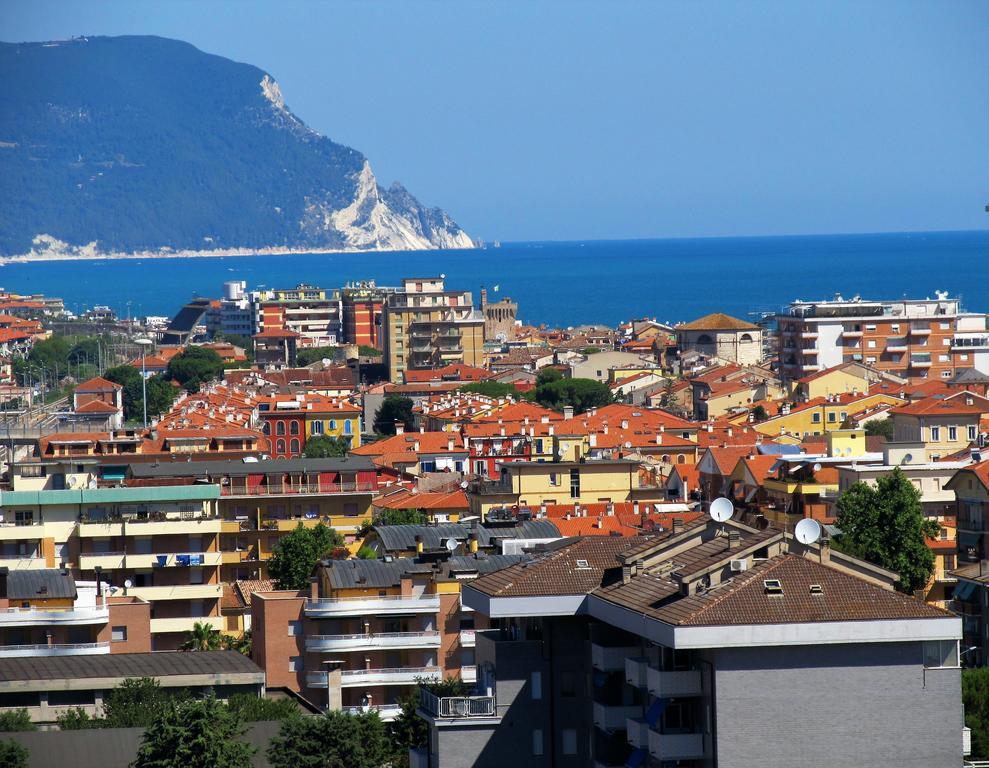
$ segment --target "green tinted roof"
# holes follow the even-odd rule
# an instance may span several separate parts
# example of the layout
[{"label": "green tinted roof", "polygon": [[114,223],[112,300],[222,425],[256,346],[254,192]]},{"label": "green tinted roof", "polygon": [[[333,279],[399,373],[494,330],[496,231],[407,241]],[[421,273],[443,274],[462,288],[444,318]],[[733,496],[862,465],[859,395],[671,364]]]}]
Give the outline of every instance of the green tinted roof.
[{"label": "green tinted roof", "polygon": [[220,494],[220,486],[211,484],[194,484],[196,485],[176,486],[125,487],[68,490],[14,491],[0,491],[0,507],[25,505],[30,506],[158,502],[202,501],[218,499]]}]

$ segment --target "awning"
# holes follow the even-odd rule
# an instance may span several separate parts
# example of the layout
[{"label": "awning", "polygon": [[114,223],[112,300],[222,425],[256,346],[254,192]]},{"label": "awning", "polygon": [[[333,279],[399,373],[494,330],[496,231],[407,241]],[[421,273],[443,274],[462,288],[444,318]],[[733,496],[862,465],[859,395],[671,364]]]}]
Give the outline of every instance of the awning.
[{"label": "awning", "polygon": [[961,580],[960,579],[954,590],[953,599],[966,600],[973,594],[977,586],[975,583]]}]

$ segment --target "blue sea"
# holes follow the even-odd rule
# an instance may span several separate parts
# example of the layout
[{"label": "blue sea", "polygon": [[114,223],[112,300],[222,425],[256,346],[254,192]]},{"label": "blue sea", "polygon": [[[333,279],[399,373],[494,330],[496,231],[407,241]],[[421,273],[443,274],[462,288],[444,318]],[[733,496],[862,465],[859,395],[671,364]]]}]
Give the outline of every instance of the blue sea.
[{"label": "blue sea", "polygon": [[292,287],[302,282],[336,288],[350,281],[375,279],[379,285],[397,285],[402,277],[446,275],[448,287],[475,290],[487,286],[490,299],[509,297],[519,303],[519,317],[529,323],[565,326],[593,322],[610,324],[646,316],[673,323],[719,310],[742,318],[776,310],[794,299],[823,299],[838,294],[876,299],[933,296],[937,289],[961,296],[966,310],[989,312],[989,231],[959,232],[573,242],[516,242],[478,250],[234,257],[151,260],[110,260],[9,264],[0,268],[0,286],[7,290],[60,296],[74,313],[96,304],[108,304],[122,315],[172,315],[193,296],[220,297],[224,281],[242,279],[251,287]]}]

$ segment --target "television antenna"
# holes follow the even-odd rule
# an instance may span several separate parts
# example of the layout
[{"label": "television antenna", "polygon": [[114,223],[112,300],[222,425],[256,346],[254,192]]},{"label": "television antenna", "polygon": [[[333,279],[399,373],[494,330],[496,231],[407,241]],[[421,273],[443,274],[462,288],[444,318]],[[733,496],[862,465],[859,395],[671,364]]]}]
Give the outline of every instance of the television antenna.
[{"label": "television antenna", "polygon": [[810,545],[816,543],[820,539],[822,530],[820,524],[815,520],[811,518],[806,518],[799,521],[796,525],[794,531],[795,538],[801,543],[806,545]]},{"label": "television antenna", "polygon": [[712,502],[710,506],[709,513],[711,517],[714,521],[723,523],[731,519],[734,511],[734,506],[732,501],[726,497],[719,497]]}]

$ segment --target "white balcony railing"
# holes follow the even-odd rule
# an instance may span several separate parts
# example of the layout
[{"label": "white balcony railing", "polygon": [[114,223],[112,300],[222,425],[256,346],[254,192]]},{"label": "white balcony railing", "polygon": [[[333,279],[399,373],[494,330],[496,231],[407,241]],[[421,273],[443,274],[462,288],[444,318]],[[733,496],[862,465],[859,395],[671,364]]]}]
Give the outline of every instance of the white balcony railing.
[{"label": "white balcony railing", "polygon": [[593,722],[598,728],[608,731],[625,730],[628,719],[634,719],[642,714],[642,709],[638,706],[607,705],[596,702],[593,705]]},{"label": "white balcony railing", "polygon": [[495,717],[497,713],[495,698],[488,696],[453,697],[438,697],[428,690],[420,689],[420,708],[425,712],[435,718],[449,718],[460,719],[481,717],[486,718]]},{"label": "white balcony railing", "polygon": [[441,643],[441,634],[437,631],[425,631],[423,632],[406,632],[339,635],[311,635],[306,637],[306,650],[311,652],[326,651],[359,651],[379,649],[398,649],[439,648]]},{"label": "white balcony railing", "polygon": [[440,600],[438,595],[424,595],[422,596],[396,596],[314,599],[307,600],[305,606],[306,614],[312,617],[320,618],[344,616],[381,615],[409,613],[434,613],[439,610]]},{"label": "white balcony railing", "polygon": [[192,567],[196,566],[205,567],[219,566],[222,561],[222,553],[217,551],[209,552],[167,553],[126,554],[126,568],[155,568]]},{"label": "white balcony railing", "polygon": [[365,706],[343,707],[344,713],[357,715],[366,713],[372,711],[377,712],[381,720],[388,722],[392,721],[398,718],[402,711],[401,705],[395,704],[388,704],[384,705]]},{"label": "white balcony railing", "polygon": [[466,648],[475,647],[476,641],[476,637],[475,630],[460,630],[459,637],[460,645]]},{"label": "white balcony railing", "polygon": [[[341,670],[341,687],[347,687],[378,685],[413,685],[423,679],[439,679],[442,675],[442,670],[437,667],[412,667],[408,668],[388,668],[349,670]],[[326,688],[328,677],[326,672],[312,672],[307,675],[307,685],[311,688]]]},{"label": "white balcony railing", "polygon": [[628,718],[626,721],[627,743],[634,748],[647,748],[649,744],[649,725],[641,718],[637,717],[635,718]]},{"label": "white balcony railing", "polygon": [[664,698],[684,696],[697,696],[703,694],[703,686],[701,672],[697,670],[669,671],[662,671],[649,667],[647,673],[647,685],[651,694],[659,698]]},{"label": "white balcony railing", "polygon": [[46,557],[27,556],[23,557],[15,556],[0,556],[0,567],[5,567],[12,571],[17,570],[38,570],[48,568]]},{"label": "white balcony railing", "polygon": [[477,665],[465,665],[460,668],[460,677],[462,682],[468,684],[473,684],[477,682]]},{"label": "white balcony railing", "polygon": [[0,646],[0,658],[21,657],[42,657],[110,654],[110,642],[95,643],[54,644],[14,645]]},{"label": "white balcony railing", "polygon": [[77,607],[61,610],[40,610],[32,608],[10,608],[4,611],[0,611],[0,626],[39,626],[103,624],[109,621],[109,607],[86,606],[88,607]]},{"label": "white balcony railing", "polygon": [[647,684],[647,679],[648,659],[641,657],[625,658],[625,664],[626,680],[629,685],[638,688],[645,688]]},{"label": "white balcony railing", "polygon": [[673,734],[662,734],[655,731],[649,731],[648,738],[649,753],[655,758],[663,761],[701,759],[705,754],[703,734],[697,733]]},{"label": "white balcony railing", "polygon": [[625,658],[637,656],[641,652],[639,648],[628,646],[617,647],[607,646],[591,643],[592,666],[599,671],[619,671],[626,668]]}]

